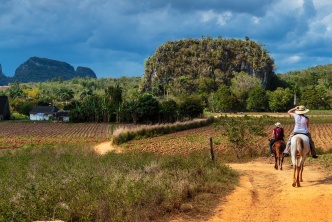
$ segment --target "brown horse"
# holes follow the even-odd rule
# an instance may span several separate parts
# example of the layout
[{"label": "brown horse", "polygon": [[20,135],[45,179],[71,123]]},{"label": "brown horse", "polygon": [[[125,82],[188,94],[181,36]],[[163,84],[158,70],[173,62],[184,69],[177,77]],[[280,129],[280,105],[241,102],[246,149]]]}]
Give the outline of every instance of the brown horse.
[{"label": "brown horse", "polygon": [[282,140],[278,140],[274,142],[273,147],[272,147],[275,159],[275,165],[274,167],[277,171],[278,169],[279,166],[281,171],[282,170],[282,166],[284,158],[283,153],[284,150],[286,146],[284,141]]}]

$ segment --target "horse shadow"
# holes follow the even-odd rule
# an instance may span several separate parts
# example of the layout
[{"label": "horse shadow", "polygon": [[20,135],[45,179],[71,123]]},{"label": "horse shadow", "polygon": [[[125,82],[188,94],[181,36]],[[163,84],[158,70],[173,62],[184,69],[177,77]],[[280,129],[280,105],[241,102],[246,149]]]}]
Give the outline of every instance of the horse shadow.
[{"label": "horse shadow", "polygon": [[314,182],[314,185],[325,184],[332,184],[332,176],[328,176],[328,177],[318,180],[312,180],[307,182]]}]

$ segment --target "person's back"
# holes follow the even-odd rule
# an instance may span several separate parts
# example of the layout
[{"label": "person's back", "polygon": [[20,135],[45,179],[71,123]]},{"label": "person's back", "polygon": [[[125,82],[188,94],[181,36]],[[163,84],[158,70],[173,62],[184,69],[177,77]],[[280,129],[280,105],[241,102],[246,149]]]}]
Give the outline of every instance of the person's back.
[{"label": "person's back", "polygon": [[289,110],[288,113],[290,115],[294,118],[295,122],[295,125],[293,131],[290,136],[286,144],[286,148],[284,151],[284,157],[290,156],[289,155],[290,148],[291,142],[291,138],[296,134],[304,134],[308,136],[309,140],[311,153],[313,158],[317,158],[316,152],[315,145],[310,134],[308,129],[309,127],[309,117],[305,116],[304,114],[310,111],[309,110],[308,108],[307,110],[305,106],[296,106],[296,107]]},{"label": "person's back", "polygon": [[295,113],[293,117],[294,117],[295,123],[294,129],[294,133],[300,133],[305,134],[309,132],[308,129],[308,117],[302,114],[297,114]]},{"label": "person's back", "polygon": [[275,140],[284,140],[284,129],[281,127],[277,127],[275,128],[274,129],[274,136]]},{"label": "person's back", "polygon": [[284,140],[284,128],[283,130],[282,126],[280,122],[278,122],[275,124],[275,128],[273,130],[272,139],[270,139],[270,145],[269,143],[270,149],[270,154],[273,158],[274,155],[273,152],[272,147],[275,142],[275,141],[280,140]]}]

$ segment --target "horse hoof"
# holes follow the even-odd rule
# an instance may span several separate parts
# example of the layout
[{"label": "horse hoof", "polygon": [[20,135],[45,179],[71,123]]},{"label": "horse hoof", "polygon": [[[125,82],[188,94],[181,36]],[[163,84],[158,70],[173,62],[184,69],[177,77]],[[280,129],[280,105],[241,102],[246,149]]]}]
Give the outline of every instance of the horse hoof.
[{"label": "horse hoof", "polygon": [[296,185],[296,183],[293,183],[292,186],[295,187]]}]

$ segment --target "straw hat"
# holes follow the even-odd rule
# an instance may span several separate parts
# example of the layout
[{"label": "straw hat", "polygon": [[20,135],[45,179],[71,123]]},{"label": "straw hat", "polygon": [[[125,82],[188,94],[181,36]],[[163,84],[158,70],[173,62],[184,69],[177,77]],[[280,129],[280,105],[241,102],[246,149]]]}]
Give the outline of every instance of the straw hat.
[{"label": "straw hat", "polygon": [[276,125],[274,126],[281,128],[282,126],[280,122],[278,122],[274,124]]},{"label": "straw hat", "polygon": [[298,114],[303,114],[309,112],[309,109],[306,109],[306,107],[302,105],[297,107],[299,108],[295,110],[295,113]]}]

